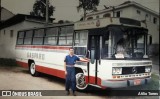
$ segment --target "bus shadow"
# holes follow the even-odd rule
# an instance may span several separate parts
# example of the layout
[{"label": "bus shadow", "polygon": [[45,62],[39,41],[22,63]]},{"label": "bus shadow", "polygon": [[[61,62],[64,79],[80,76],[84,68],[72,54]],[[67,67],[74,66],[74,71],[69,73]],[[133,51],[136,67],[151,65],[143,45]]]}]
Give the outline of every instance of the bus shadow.
[{"label": "bus shadow", "polygon": [[[65,84],[65,80],[61,78],[55,77],[55,76],[42,73],[38,73],[38,76],[35,77],[41,77],[41,78],[46,80],[50,82],[59,83],[57,84],[64,85]],[[21,70],[21,72],[27,74],[31,76],[30,72],[28,71],[30,70]],[[34,77],[34,76],[33,75],[33,77]]]},{"label": "bus shadow", "polygon": [[49,81],[50,82],[52,82],[57,83],[61,85],[65,85],[65,79],[60,78],[55,76],[42,73],[39,73],[39,77],[41,77]]}]

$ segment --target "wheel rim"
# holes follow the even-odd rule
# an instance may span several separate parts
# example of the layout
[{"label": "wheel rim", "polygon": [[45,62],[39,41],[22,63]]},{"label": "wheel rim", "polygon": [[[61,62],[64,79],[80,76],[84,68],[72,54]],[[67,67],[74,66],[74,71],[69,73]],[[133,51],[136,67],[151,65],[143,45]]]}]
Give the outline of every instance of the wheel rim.
[{"label": "wheel rim", "polygon": [[86,85],[85,77],[83,73],[77,73],[76,76],[76,86],[77,88],[82,90],[86,88],[88,85],[87,83]]},{"label": "wheel rim", "polygon": [[31,74],[35,74],[35,64],[33,62],[30,67]]}]

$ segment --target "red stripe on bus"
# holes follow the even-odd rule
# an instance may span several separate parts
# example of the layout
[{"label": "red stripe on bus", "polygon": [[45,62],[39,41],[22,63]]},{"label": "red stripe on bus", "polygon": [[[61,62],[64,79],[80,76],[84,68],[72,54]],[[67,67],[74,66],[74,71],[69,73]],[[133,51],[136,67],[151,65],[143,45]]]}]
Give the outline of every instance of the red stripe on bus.
[{"label": "red stripe on bus", "polygon": [[[91,81],[88,81],[88,76],[85,77],[86,83],[93,84],[95,84],[95,80],[96,78],[93,76],[89,76],[89,80]],[[102,89],[106,89],[107,87],[106,86],[102,86],[101,83],[101,79],[97,77],[97,83],[96,85],[100,86]]]},{"label": "red stripe on bus", "polygon": [[[89,76],[89,81],[90,79],[89,83],[94,84],[95,84],[95,80],[96,78],[93,76]],[[97,77],[97,86],[98,84],[100,87],[101,83],[101,79]]]},{"label": "red stripe on bus", "polygon": [[16,62],[17,64],[25,68],[28,68],[28,63],[17,61]]},{"label": "red stripe on bus", "polygon": [[65,50],[69,50],[70,47],[62,46],[39,46],[25,45],[17,45],[16,48],[35,48],[48,49],[54,49]]},{"label": "red stripe on bus", "polygon": [[[36,71],[47,74],[55,76],[61,78],[65,79],[65,72],[62,70],[55,69],[42,66],[38,65],[36,65]],[[95,80],[96,78],[93,76],[89,76],[89,80],[91,81],[88,81],[88,76],[85,76],[86,82],[86,83],[95,84]],[[17,61],[18,64],[23,67],[28,68],[28,63]],[[102,87],[103,89],[107,87],[105,87],[101,86],[101,80],[100,78],[97,78],[97,86],[98,85]]]},{"label": "red stripe on bus", "polygon": [[37,65],[36,64],[36,69],[39,73],[40,72],[51,75],[56,76],[60,78],[65,78],[65,72],[61,70],[50,68]]}]

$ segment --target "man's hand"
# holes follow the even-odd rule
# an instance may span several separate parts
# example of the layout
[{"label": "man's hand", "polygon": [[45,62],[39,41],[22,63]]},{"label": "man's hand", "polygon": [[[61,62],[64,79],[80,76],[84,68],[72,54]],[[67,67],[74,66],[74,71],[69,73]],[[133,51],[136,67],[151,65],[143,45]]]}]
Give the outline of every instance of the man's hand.
[{"label": "man's hand", "polygon": [[67,75],[67,71],[65,71],[65,75]]},{"label": "man's hand", "polygon": [[87,62],[90,62],[90,59],[89,58],[85,58],[86,61],[87,59]]}]

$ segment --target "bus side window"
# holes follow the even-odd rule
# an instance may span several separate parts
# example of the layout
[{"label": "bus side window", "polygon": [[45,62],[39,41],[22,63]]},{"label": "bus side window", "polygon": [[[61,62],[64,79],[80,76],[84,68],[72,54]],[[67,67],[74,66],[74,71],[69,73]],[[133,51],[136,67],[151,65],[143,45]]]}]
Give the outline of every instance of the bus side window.
[{"label": "bus side window", "polygon": [[105,36],[103,36],[102,45],[102,50],[101,54],[102,58],[107,58],[109,53],[108,53],[109,39],[109,34],[105,34]]},{"label": "bus side window", "polygon": [[91,63],[94,64],[95,58],[95,40],[94,36],[92,36],[91,41]]},{"label": "bus side window", "polygon": [[57,45],[58,35],[58,28],[57,27],[55,28],[47,28],[46,30],[46,34],[44,40],[44,44],[47,45]]},{"label": "bus side window", "polygon": [[74,36],[75,40],[75,45],[73,46],[87,46],[88,32],[89,31],[79,31],[75,33],[75,38]]},{"label": "bus side window", "polygon": [[17,44],[20,45],[24,44],[23,43],[24,37],[25,32],[23,31],[19,31],[21,32],[18,32],[17,40]]},{"label": "bus side window", "polygon": [[27,30],[24,38],[24,44],[29,45],[31,45],[32,42],[33,30],[29,30],[28,32]]},{"label": "bus side window", "polygon": [[44,30],[45,29],[37,29],[36,31],[35,29],[33,40],[33,45],[42,45],[43,44]]},{"label": "bus side window", "polygon": [[73,26],[64,26],[66,27],[61,27],[59,37],[59,43],[58,41],[59,44],[57,45],[72,45],[73,35]]}]

